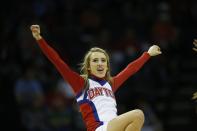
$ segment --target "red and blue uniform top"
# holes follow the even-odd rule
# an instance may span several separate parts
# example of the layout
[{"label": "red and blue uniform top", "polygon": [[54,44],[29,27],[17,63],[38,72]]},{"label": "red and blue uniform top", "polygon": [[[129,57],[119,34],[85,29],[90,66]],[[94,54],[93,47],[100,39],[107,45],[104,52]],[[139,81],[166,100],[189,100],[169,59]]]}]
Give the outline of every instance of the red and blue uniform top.
[{"label": "red and blue uniform top", "polygon": [[[55,50],[42,38],[43,39],[41,39],[37,41],[41,49],[46,56],[54,65],[59,72],[61,74],[65,81],[69,83],[73,90],[76,95],[76,99],[81,111],[84,122],[86,124],[87,130],[88,131],[94,131],[100,126],[109,121],[117,116],[116,100],[115,99],[114,94],[117,90],[128,78],[134,74],[149,60],[150,56],[147,52],[144,52],[139,58],[128,64],[126,68],[125,68],[119,73],[115,76],[112,77],[112,81],[110,83],[104,79],[100,79],[94,76],[90,76],[87,81],[82,77],[78,73],[74,71],[63,61]],[[88,88],[85,87],[88,86]]]}]

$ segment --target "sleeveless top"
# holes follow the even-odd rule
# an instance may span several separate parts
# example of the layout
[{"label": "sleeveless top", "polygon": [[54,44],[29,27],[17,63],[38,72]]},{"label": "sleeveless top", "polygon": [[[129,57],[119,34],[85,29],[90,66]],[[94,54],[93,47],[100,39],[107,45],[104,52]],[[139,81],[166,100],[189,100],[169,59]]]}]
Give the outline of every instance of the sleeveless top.
[{"label": "sleeveless top", "polygon": [[117,116],[117,110],[116,106],[117,106],[113,91],[111,86],[107,81],[103,79],[89,78],[87,81],[87,87],[81,92],[76,96],[76,99],[83,117],[85,123],[88,128],[88,131],[91,130],[91,131],[96,129],[97,128],[105,122],[107,122],[111,120]]}]

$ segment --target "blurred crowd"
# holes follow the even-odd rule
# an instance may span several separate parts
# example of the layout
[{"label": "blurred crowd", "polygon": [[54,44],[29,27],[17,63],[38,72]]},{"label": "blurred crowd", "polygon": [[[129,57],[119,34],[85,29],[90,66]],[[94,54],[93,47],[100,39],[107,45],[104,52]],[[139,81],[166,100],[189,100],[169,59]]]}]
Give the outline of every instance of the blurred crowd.
[{"label": "blurred crowd", "polygon": [[[96,46],[103,48],[111,55],[111,59],[112,74],[115,75],[125,67],[130,62],[137,58],[153,44],[159,45],[163,54],[156,58],[151,59],[140,71],[129,79],[116,94],[119,114],[137,108],[143,109],[145,116],[145,122],[143,131],[171,131],[175,130],[184,131],[188,130],[194,131],[196,127],[195,103],[188,97],[177,96],[177,93],[189,94],[196,90],[197,65],[196,55],[192,50],[192,40],[197,37],[197,1],[193,0],[173,0],[169,1],[165,0],[44,0],[12,1],[10,5],[9,0],[0,8],[1,12],[0,59],[0,79],[1,107],[0,111],[3,121],[2,125],[8,129],[24,131],[85,131],[84,124],[75,101],[75,97],[68,83],[65,82],[53,66],[42,53],[32,35],[30,29],[30,25],[35,24],[39,24],[41,28],[41,34],[48,42],[59,54],[64,61],[74,70],[79,73],[79,65],[86,51],[90,48]],[[182,109],[175,119],[171,117],[178,112],[177,108]],[[195,72],[196,76],[190,74]],[[185,113],[184,117],[181,116]]]}]

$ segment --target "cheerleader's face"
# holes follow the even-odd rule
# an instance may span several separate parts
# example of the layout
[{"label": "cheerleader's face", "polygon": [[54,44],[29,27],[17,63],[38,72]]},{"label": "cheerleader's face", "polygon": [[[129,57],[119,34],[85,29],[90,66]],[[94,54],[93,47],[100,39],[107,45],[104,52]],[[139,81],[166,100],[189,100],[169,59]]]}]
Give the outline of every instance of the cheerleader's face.
[{"label": "cheerleader's face", "polygon": [[93,52],[90,57],[90,61],[88,70],[89,70],[91,74],[99,78],[104,78],[108,69],[107,64],[108,66],[107,61],[107,59],[104,53],[100,52]]}]

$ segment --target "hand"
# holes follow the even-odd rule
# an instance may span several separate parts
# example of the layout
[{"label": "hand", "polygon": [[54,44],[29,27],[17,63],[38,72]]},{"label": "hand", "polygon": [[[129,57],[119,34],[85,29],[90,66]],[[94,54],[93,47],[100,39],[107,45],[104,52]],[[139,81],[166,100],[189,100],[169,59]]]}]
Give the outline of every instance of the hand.
[{"label": "hand", "polygon": [[197,99],[197,93],[196,91],[193,95],[192,99]]},{"label": "hand", "polygon": [[30,29],[31,29],[33,37],[37,40],[40,40],[42,38],[40,34],[40,26],[38,25],[31,25]]},{"label": "hand", "polygon": [[156,45],[154,45],[150,47],[148,51],[148,54],[151,56],[155,56],[163,53],[160,51],[160,47]]},{"label": "hand", "polygon": [[195,47],[193,47],[193,50],[197,52],[197,40],[196,38],[193,42],[193,43]]}]

